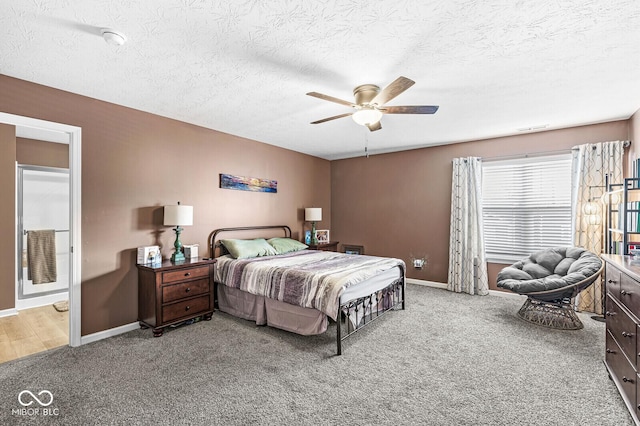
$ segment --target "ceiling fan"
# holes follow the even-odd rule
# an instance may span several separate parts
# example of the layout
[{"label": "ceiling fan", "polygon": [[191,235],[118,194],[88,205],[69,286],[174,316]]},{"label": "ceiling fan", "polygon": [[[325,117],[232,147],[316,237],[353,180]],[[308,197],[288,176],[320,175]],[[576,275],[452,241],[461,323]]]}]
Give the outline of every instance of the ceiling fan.
[{"label": "ceiling fan", "polygon": [[334,116],[311,122],[311,124],[318,124],[351,115],[355,122],[361,125],[368,127],[370,131],[381,130],[380,120],[383,114],[433,114],[438,110],[439,106],[429,106],[425,105],[415,106],[385,106],[383,105],[401,94],[415,83],[413,80],[401,76],[394,81],[382,90],[377,85],[371,84],[358,85],[353,91],[355,102],[350,102],[330,96],[315,92],[309,92],[307,95],[355,108],[355,111]]}]

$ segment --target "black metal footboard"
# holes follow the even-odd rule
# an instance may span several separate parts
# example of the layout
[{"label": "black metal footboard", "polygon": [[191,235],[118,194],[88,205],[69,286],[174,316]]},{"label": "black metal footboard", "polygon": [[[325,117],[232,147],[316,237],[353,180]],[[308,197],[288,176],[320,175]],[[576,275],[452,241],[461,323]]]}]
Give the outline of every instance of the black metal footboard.
[{"label": "black metal footboard", "polygon": [[[392,310],[400,309],[405,310],[405,276],[404,269],[402,268],[402,278],[396,280],[384,288],[366,296],[346,302],[340,305],[339,310],[338,317],[336,321],[337,331],[337,355],[342,355],[342,342],[346,339],[385,314]],[[346,329],[344,335],[342,328]]]}]

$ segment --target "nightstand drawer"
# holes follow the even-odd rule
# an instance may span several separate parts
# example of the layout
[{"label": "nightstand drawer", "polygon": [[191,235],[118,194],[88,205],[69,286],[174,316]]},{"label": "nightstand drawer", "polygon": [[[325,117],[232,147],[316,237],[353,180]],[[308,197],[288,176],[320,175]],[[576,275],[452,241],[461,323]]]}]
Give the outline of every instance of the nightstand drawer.
[{"label": "nightstand drawer", "polygon": [[178,282],[195,278],[204,278],[209,276],[209,268],[210,267],[206,266],[194,268],[182,269],[176,271],[164,272],[162,275],[162,282],[167,283]]},{"label": "nightstand drawer", "polygon": [[210,298],[208,294],[200,297],[186,300],[162,307],[162,321],[165,323],[187,316],[192,316],[200,312],[209,310],[210,304]]},{"label": "nightstand drawer", "polygon": [[162,291],[162,303],[168,303],[187,297],[189,297],[205,293],[209,293],[210,289],[209,283],[209,279],[207,278],[195,281],[191,281],[178,284],[168,285],[163,286]]}]

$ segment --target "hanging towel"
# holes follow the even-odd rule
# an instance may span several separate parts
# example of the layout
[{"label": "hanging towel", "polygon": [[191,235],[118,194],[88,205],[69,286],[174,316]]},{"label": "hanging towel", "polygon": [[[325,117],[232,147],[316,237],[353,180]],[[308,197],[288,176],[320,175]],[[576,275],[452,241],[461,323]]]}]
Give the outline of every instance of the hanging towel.
[{"label": "hanging towel", "polygon": [[27,238],[27,252],[28,274],[28,279],[32,280],[33,284],[39,284],[57,282],[56,257],[55,230],[39,230],[37,231],[28,231]]}]

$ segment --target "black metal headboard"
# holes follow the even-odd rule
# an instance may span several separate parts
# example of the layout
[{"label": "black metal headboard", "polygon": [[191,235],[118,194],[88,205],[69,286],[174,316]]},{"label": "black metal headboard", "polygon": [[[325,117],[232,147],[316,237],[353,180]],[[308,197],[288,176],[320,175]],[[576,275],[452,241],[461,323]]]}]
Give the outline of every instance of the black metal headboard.
[{"label": "black metal headboard", "polygon": [[[209,242],[210,256],[213,258],[220,256],[216,256],[216,248],[220,246],[221,250],[220,255],[227,254],[226,249],[219,242],[218,235],[222,233],[235,233],[241,231],[252,231],[261,230],[278,229],[284,232],[284,236],[291,239],[292,233],[290,227],[286,225],[274,225],[272,226],[257,226],[245,227],[223,228],[217,229],[212,232],[209,237]],[[250,234],[248,238],[252,237]]]}]

